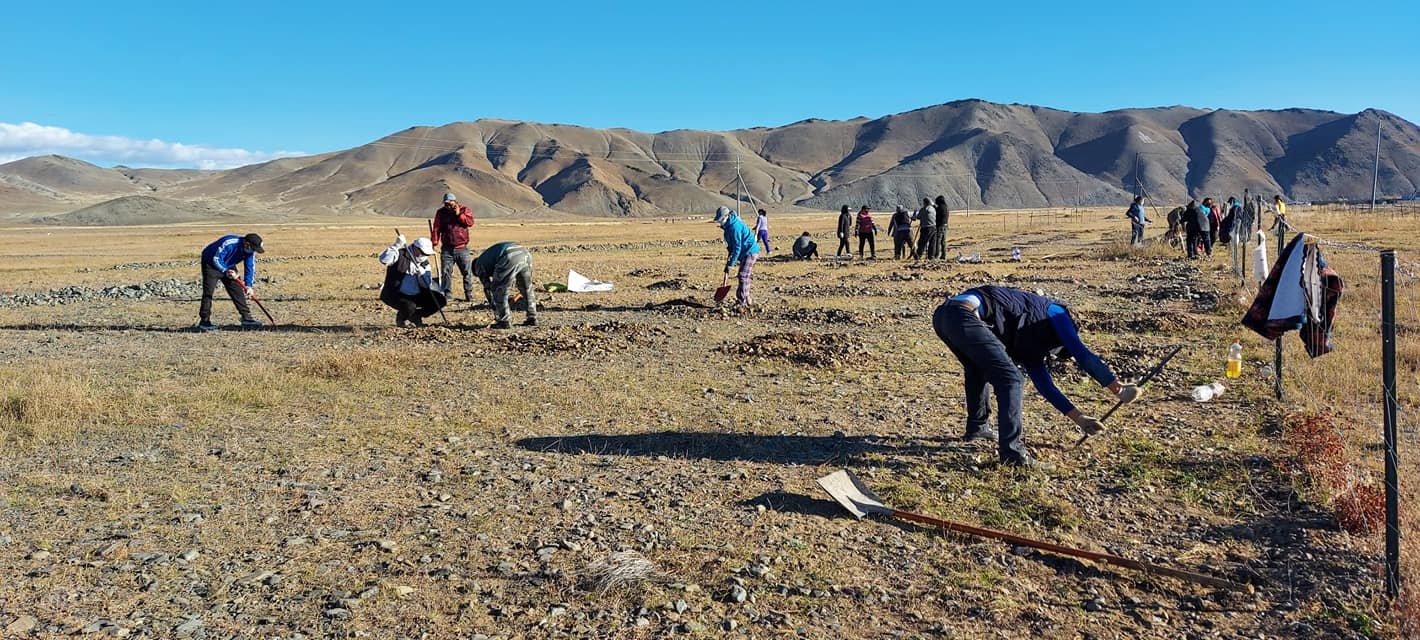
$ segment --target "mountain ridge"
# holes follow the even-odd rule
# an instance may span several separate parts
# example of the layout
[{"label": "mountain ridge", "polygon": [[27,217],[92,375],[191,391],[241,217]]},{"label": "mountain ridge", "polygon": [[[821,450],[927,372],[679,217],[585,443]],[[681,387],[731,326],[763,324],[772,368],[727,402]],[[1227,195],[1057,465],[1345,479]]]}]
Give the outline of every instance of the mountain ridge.
[{"label": "mountain ridge", "polygon": [[139,194],[174,202],[234,203],[245,209],[295,214],[330,212],[428,216],[444,191],[452,191],[482,215],[525,215],[553,212],[598,216],[631,217],[704,212],[732,201],[741,183],[759,204],[778,210],[835,209],[842,204],[883,209],[943,194],[953,208],[1002,208],[1114,204],[1126,201],[1139,181],[1155,199],[1171,202],[1197,196],[1241,195],[1242,190],[1306,200],[1368,197],[1376,124],[1385,126],[1379,192],[1394,197],[1420,192],[1420,128],[1388,112],[1370,108],[1354,114],[1303,108],[1240,111],[1179,106],[1072,112],[1042,106],[963,99],[876,118],[806,119],[780,126],[713,131],[678,129],[654,133],[491,118],[406,128],[350,149],[214,171],[105,168],[60,156],[38,156],[0,165],[0,214],[53,214]]}]

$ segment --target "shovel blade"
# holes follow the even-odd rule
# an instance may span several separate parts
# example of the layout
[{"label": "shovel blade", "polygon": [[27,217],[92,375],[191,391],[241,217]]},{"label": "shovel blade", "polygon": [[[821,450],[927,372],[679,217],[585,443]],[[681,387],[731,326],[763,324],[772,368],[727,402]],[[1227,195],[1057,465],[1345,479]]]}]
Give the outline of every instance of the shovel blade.
[{"label": "shovel blade", "polygon": [[727,285],[716,288],[714,295],[714,299],[716,303],[723,302],[729,292],[731,287],[728,285]]},{"label": "shovel blade", "polygon": [[860,519],[869,514],[891,515],[896,511],[889,507],[858,478],[847,470],[840,470],[818,479],[817,483],[837,502],[853,515]]}]

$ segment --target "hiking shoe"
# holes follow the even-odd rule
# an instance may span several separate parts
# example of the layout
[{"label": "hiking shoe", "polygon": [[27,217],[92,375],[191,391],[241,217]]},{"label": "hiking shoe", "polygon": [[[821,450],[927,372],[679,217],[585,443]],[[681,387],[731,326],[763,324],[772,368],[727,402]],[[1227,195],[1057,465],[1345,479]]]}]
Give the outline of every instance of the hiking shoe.
[{"label": "hiking shoe", "polygon": [[511,324],[506,321],[499,321],[501,322],[496,322],[489,327],[492,329],[511,329]]},{"label": "hiking shoe", "polygon": [[528,317],[522,324],[522,326],[530,327],[534,327],[538,325],[538,320],[534,317]]},{"label": "hiking shoe", "polygon": [[402,311],[397,311],[396,318],[395,317],[396,326],[400,328],[404,328],[407,326],[408,316],[406,312],[401,310]]},{"label": "hiking shoe", "polygon": [[253,318],[245,318],[241,320],[241,327],[245,329],[250,329],[259,328],[263,326],[262,322]]},{"label": "hiking shoe", "polygon": [[415,316],[411,316],[408,321],[410,325],[417,328],[425,326],[422,318]]},{"label": "hiking shoe", "polygon": [[214,324],[209,320],[203,319],[196,325],[196,329],[201,332],[208,332],[218,330],[219,326]]},{"label": "hiking shoe", "polygon": [[995,442],[999,440],[998,432],[994,429],[987,427],[968,432],[962,439],[965,441],[982,440]]}]

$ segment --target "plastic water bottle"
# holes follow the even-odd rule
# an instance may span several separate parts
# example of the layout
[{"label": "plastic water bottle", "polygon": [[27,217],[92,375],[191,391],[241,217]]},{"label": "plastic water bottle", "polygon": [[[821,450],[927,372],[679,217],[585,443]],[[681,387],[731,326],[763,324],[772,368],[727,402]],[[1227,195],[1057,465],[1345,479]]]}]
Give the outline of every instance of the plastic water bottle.
[{"label": "plastic water bottle", "polygon": [[1019,247],[1014,247],[1012,254],[1012,261],[1017,262],[1021,262],[1022,260],[1021,251]]},{"label": "plastic water bottle", "polygon": [[1242,359],[1242,354],[1243,350],[1240,341],[1236,341],[1229,347],[1225,373],[1226,377],[1230,379],[1235,379],[1241,377]]},{"label": "plastic water bottle", "polygon": [[1226,388],[1219,382],[1214,382],[1210,384],[1195,387],[1192,392],[1192,398],[1197,402],[1207,402],[1222,395]]}]

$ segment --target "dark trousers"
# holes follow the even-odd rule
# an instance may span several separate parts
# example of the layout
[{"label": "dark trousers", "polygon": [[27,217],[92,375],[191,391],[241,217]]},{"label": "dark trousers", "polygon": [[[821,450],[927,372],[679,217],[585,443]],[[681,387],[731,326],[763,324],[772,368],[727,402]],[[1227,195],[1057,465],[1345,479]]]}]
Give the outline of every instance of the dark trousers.
[{"label": "dark trousers", "polygon": [[1144,225],[1131,224],[1131,245],[1138,245],[1142,244],[1144,236]]},{"label": "dark trousers", "polygon": [[845,254],[851,255],[852,253],[847,235],[845,234],[840,234],[839,241],[839,245],[836,254],[840,256]]},{"label": "dark trousers", "polygon": [[915,255],[912,246],[912,235],[910,230],[905,231],[897,231],[893,233],[894,247],[894,259],[901,259],[905,257],[914,257]]},{"label": "dark trousers", "polygon": [[219,282],[223,285],[242,319],[251,319],[250,311],[245,290],[239,282],[226,278],[224,273],[204,261],[202,265],[202,293],[199,316],[202,321],[208,321],[211,316],[213,300],[213,295]]},{"label": "dark trousers", "polygon": [[936,247],[935,242],[936,234],[936,230],[935,226],[920,226],[916,252],[917,258],[926,258],[930,259],[936,257],[935,252]]},{"label": "dark trousers", "polygon": [[1215,239],[1211,232],[1200,232],[1200,239],[1207,255],[1211,256]]},{"label": "dark trousers", "polygon": [[[947,227],[943,221],[939,220],[936,230],[934,241],[935,247],[934,255],[939,259],[946,259]],[[943,215],[940,211],[938,213],[939,217]]]},{"label": "dark trousers", "polygon": [[438,312],[443,305],[442,297],[429,290],[422,290],[418,295],[405,295],[396,290],[380,297],[381,301],[397,311],[397,320],[414,320],[419,321]]},{"label": "dark trousers", "polygon": [[452,284],[451,280],[454,267],[457,266],[463,279],[463,291],[465,300],[471,299],[472,289],[471,271],[472,263],[471,253],[467,246],[456,248],[451,248],[446,244],[441,250],[440,256],[441,264],[440,285],[447,296],[452,290]]},{"label": "dark trousers", "polygon": [[793,252],[796,259],[805,259],[818,258],[819,256],[817,248],[817,244],[813,242],[809,242],[807,246],[800,250],[796,248]]},{"label": "dark trousers", "polygon": [[1186,228],[1186,250],[1188,258],[1196,258],[1198,254],[1198,247],[1200,243],[1200,234],[1196,227],[1190,226]]},{"label": "dark trousers", "polygon": [[958,303],[948,302],[939,306],[934,313],[933,326],[938,336],[949,348],[963,366],[967,416],[966,431],[968,435],[978,432],[986,426],[990,416],[988,384],[995,394],[997,403],[998,450],[1002,462],[1023,462],[1028,456],[1022,440],[1022,413],[1023,375],[1008,354],[1004,345],[975,312]]},{"label": "dark trousers", "polygon": [[873,234],[869,233],[867,234],[858,234],[859,245],[858,246],[858,254],[860,258],[863,257],[865,243],[869,250],[871,257],[875,257],[875,238]]},{"label": "dark trousers", "polygon": [[511,311],[509,301],[510,285],[515,285],[525,300],[527,312],[526,317],[530,320],[535,320],[537,316],[535,289],[532,285],[532,271],[530,263],[521,266],[512,274],[511,282],[507,280],[495,283],[488,283],[485,288],[489,303],[493,309],[496,323],[508,323],[511,319]]}]

